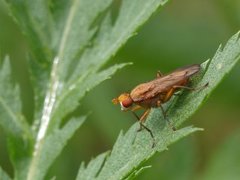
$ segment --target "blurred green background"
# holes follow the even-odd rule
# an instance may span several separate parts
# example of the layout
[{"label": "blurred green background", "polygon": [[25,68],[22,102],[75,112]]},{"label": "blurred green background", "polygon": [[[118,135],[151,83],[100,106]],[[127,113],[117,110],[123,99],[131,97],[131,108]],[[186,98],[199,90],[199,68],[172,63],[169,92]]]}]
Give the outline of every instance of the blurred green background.
[{"label": "blurred green background", "polygon": [[[47,179],[55,175],[61,180],[74,179],[81,161],[88,162],[91,158],[107,150],[111,149],[121,129],[125,131],[136,121],[130,114],[121,112],[119,106],[114,106],[110,100],[123,92],[128,91],[139,83],[150,80],[155,77],[157,70],[166,73],[184,65],[200,63],[212,57],[220,44],[225,42],[240,29],[240,0],[176,0],[169,3],[152,17],[145,25],[140,28],[136,36],[132,37],[109,64],[133,61],[134,64],[119,71],[112,79],[105,82],[90,92],[81,103],[78,113],[91,113],[88,119],[71,140],[51,169]],[[205,131],[197,133],[169,147],[169,151],[156,156],[145,164],[154,166],[140,175],[137,179],[208,179],[220,179],[224,176],[215,177],[214,170],[218,171],[214,164],[217,159],[226,166],[223,170],[232,169],[232,165],[227,166],[228,159],[235,159],[240,171],[240,157],[236,158],[240,144],[240,68],[239,63],[230,74],[213,93],[207,103],[184,125],[191,124],[205,129]],[[26,57],[28,49],[26,41],[17,26],[8,14],[1,0],[0,7],[0,56],[10,55],[16,81],[20,83],[22,91],[22,98],[24,103],[23,112],[30,121],[32,117],[33,105],[32,89],[30,85],[26,63]],[[7,154],[5,137],[0,128],[0,163],[3,169],[12,175],[12,169]],[[230,175],[236,175],[234,170]]]}]

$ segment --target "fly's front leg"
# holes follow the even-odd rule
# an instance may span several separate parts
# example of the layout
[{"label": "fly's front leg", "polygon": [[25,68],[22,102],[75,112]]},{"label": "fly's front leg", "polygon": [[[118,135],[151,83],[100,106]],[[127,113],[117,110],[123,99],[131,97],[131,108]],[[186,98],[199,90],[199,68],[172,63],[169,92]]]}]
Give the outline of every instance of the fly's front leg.
[{"label": "fly's front leg", "polygon": [[150,112],[150,108],[146,110],[143,114],[140,119],[140,122],[144,123],[146,119],[146,118]]},{"label": "fly's front leg", "polygon": [[136,117],[139,122],[140,126],[138,130],[136,131],[138,132],[142,130],[142,125],[140,119],[137,114],[133,111],[131,111],[135,117]]},{"label": "fly's front leg", "polygon": [[146,118],[150,112],[150,109],[147,109],[140,118],[138,117],[136,113],[132,111],[134,115],[138,120],[140,124],[140,129],[139,127],[138,132],[142,130],[144,127],[146,129],[143,124],[145,122]]},{"label": "fly's front leg", "polygon": [[133,114],[138,120],[140,125],[140,128],[136,131],[140,132],[143,128],[144,129],[149,132],[150,135],[153,141],[152,148],[154,147],[156,143],[155,140],[155,139],[151,130],[143,124],[145,122],[146,118],[150,112],[150,108],[146,110],[140,118],[138,116],[134,111],[131,111]]},{"label": "fly's front leg", "polygon": [[[142,107],[138,105],[134,106],[131,108],[132,115],[133,114],[136,118],[140,123],[140,119],[142,119],[138,117],[138,116],[134,111],[141,109],[142,109]],[[141,130],[141,126],[140,124],[140,128]]]},{"label": "fly's front leg", "polygon": [[141,109],[142,109],[142,107],[138,105],[133,106],[130,110],[133,111],[135,111]]}]

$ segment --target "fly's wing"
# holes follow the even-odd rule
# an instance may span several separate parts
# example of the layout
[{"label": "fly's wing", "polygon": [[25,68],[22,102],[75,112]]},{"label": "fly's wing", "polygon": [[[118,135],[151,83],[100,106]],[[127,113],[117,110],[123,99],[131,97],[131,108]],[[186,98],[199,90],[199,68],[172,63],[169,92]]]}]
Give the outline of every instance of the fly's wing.
[{"label": "fly's wing", "polygon": [[136,87],[131,91],[130,95],[134,102],[138,102],[152,98],[161,93],[163,93],[169,91],[174,85],[178,85],[185,80],[196,73],[200,70],[200,65],[193,65],[181,68],[180,68],[169,74],[146,83],[141,84]]},{"label": "fly's wing", "polygon": [[174,72],[170,73],[171,74],[172,74],[176,72],[183,72],[181,71],[185,72],[186,76],[184,77],[189,77],[193,75],[198,72],[199,72],[200,68],[200,65],[198,64],[193,64],[195,65],[191,65],[176,69]]}]

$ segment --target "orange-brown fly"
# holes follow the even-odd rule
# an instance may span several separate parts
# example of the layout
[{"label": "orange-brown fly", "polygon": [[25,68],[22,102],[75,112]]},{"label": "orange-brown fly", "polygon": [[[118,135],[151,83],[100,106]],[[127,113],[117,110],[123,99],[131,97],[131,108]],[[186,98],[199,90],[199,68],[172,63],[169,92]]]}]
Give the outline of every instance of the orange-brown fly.
[{"label": "orange-brown fly", "polygon": [[[186,67],[180,68],[166,75],[162,75],[159,71],[157,74],[157,78],[151,81],[141,84],[137,86],[129,93],[123,93],[118,97],[113,99],[112,102],[116,104],[120,103],[122,111],[126,111],[130,110],[139,121],[140,125],[140,130],[143,128],[147,130],[150,134],[153,139],[153,147],[155,144],[154,137],[152,131],[143,124],[145,121],[149,113],[151,108],[155,108],[160,107],[162,111],[164,118],[166,118],[166,113],[162,106],[166,102],[170,100],[174,93],[182,89],[193,90],[197,90],[201,89],[207,85],[207,84],[202,87],[198,88],[190,87],[188,85],[190,77],[199,72],[200,68],[200,65],[196,64],[192,65]],[[145,111],[140,118],[134,111],[138,110],[141,109],[145,109]]]}]

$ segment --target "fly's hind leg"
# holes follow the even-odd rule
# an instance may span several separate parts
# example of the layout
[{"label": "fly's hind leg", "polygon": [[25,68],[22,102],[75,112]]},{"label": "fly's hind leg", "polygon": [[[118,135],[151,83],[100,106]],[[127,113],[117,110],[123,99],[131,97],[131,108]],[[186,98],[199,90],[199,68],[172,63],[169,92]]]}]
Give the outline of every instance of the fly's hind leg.
[{"label": "fly's hind leg", "polygon": [[206,83],[205,85],[198,87],[192,87],[177,85],[173,86],[174,89],[178,89],[176,88],[182,89],[186,89],[192,91],[199,91],[207,87],[209,83]]}]

